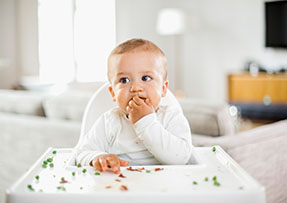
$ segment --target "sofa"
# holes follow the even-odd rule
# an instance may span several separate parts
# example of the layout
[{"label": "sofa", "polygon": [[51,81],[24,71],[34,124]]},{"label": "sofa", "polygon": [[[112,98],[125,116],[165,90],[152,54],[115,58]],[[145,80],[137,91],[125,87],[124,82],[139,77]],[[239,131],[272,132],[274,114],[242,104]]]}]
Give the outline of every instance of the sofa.
[{"label": "sofa", "polygon": [[[65,91],[56,93],[52,92],[27,91],[7,90],[0,90],[0,136],[1,140],[0,145],[0,202],[4,202],[4,193],[6,188],[10,186],[46,151],[48,147],[74,147],[79,139],[82,117],[86,106],[90,98],[96,90],[101,84],[93,84],[91,88],[81,88],[73,86],[69,87]],[[245,170],[262,184],[266,189],[268,203],[272,203],[287,202],[287,196],[284,189],[287,189],[287,166],[286,162],[287,158],[287,121],[285,120],[243,132],[238,132],[238,115],[234,112],[234,108],[223,102],[219,103],[218,103],[187,98],[183,99],[178,99],[189,122],[192,134],[193,146],[206,146],[219,145],[237,161]]]}]

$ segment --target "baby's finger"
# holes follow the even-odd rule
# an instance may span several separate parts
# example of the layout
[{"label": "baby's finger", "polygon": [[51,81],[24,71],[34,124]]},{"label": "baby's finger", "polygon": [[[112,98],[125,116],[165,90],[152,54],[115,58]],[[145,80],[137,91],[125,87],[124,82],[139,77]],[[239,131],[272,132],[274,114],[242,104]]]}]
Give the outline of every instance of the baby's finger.
[{"label": "baby's finger", "polygon": [[129,165],[129,161],[124,160],[120,160],[120,166],[128,166]]},{"label": "baby's finger", "polygon": [[117,174],[120,174],[120,167],[119,166],[115,166],[113,167],[112,168],[113,172]]},{"label": "baby's finger", "polygon": [[127,106],[126,109],[129,114],[132,110],[133,109],[129,106]]},{"label": "baby's finger", "polygon": [[101,167],[102,171],[106,171],[108,169],[107,160],[101,157],[99,159],[99,163]]},{"label": "baby's finger", "polygon": [[140,105],[144,104],[144,102],[138,95],[133,97],[133,101],[138,105]]},{"label": "baby's finger", "polygon": [[148,99],[146,99],[145,102],[147,105],[153,108],[151,101]]},{"label": "baby's finger", "polygon": [[135,101],[131,100],[129,103],[130,108],[135,109],[133,108],[138,108],[139,105],[136,104]]},{"label": "baby's finger", "polygon": [[118,158],[116,159],[114,159],[114,157],[112,158],[107,160],[108,166],[110,166],[110,167],[113,171],[113,172],[118,174],[119,172],[120,174],[120,163]]},{"label": "baby's finger", "polygon": [[98,160],[93,163],[93,167],[98,171],[103,172],[103,170],[100,164],[99,160]]}]

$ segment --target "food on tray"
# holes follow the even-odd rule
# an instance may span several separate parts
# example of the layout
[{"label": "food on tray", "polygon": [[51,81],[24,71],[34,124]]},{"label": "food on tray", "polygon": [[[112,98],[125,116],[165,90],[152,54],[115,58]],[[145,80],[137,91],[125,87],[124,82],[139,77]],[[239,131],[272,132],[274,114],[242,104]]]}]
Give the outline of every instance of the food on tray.
[{"label": "food on tray", "polygon": [[62,177],[60,182],[61,184],[68,183],[68,181],[64,179],[66,178]]},{"label": "food on tray", "polygon": [[135,171],[142,172],[140,171],[144,170],[146,169],[144,167],[135,169],[130,166],[130,167],[127,168],[127,170],[131,171]]},{"label": "food on tray", "polygon": [[117,177],[126,178],[126,175],[125,177],[122,173]]},{"label": "food on tray", "polygon": [[124,185],[121,185],[120,190],[125,191],[129,190],[128,189],[128,187]]}]

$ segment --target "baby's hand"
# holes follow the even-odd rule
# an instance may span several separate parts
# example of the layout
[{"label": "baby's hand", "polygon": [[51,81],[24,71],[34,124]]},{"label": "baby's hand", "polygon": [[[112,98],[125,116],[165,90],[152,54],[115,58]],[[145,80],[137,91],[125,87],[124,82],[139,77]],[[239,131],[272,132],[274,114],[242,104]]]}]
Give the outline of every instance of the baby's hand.
[{"label": "baby's hand", "polygon": [[129,162],[124,160],[121,160],[117,155],[113,154],[104,154],[96,157],[91,161],[91,165],[97,170],[101,172],[109,170],[109,168],[112,169],[113,172],[117,174],[120,174],[120,167],[123,166],[128,166],[129,164]]},{"label": "baby's hand", "polygon": [[143,117],[154,112],[154,109],[149,99],[144,99],[146,100],[141,99],[139,96],[135,96],[134,95],[133,100],[130,101],[128,106],[127,109],[127,110],[129,114],[129,118],[133,125],[135,123]]}]

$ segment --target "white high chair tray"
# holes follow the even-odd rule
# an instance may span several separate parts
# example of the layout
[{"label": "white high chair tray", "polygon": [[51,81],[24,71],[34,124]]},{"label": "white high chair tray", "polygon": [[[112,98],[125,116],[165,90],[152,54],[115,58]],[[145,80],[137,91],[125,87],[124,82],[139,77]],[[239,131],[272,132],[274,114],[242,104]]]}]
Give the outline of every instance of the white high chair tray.
[{"label": "white high chair tray", "polygon": [[[79,202],[83,203],[102,202],[115,202],[119,203],[134,202],[195,202],[214,203],[218,202],[223,203],[265,203],[265,189],[250,176],[218,146],[215,146],[215,153],[212,147],[202,147],[194,148],[195,157],[198,163],[194,165],[184,165],[132,166],[132,169],[141,169],[141,171],[131,171],[126,167],[121,167],[121,172],[125,178],[111,172],[104,172],[97,176],[95,170],[91,167],[81,167],[73,166],[69,161],[73,155],[72,149],[49,149],[22,178],[6,191],[6,199],[7,203],[42,203]],[[43,161],[47,161],[47,168],[43,168]],[[57,154],[52,154],[54,150]],[[52,163],[53,167],[48,166]],[[34,177],[39,176],[38,180]],[[60,180],[64,177],[64,181]]]}]

